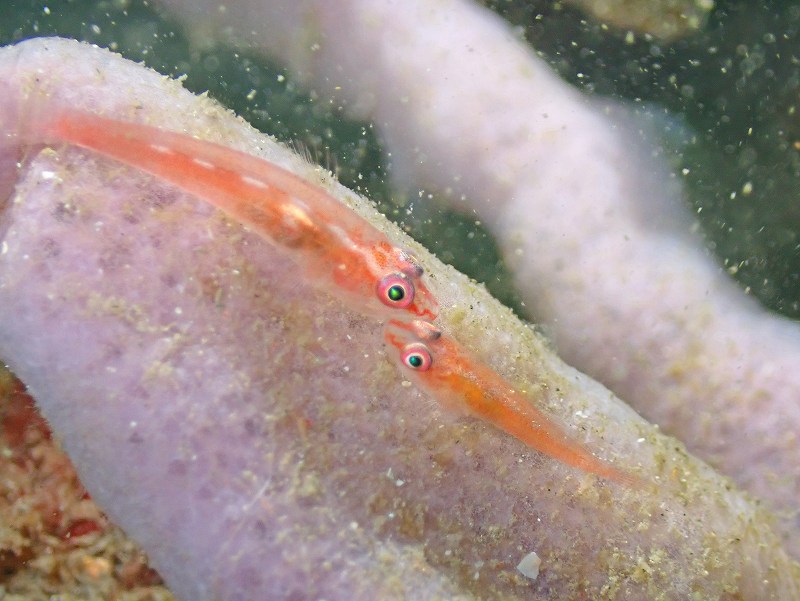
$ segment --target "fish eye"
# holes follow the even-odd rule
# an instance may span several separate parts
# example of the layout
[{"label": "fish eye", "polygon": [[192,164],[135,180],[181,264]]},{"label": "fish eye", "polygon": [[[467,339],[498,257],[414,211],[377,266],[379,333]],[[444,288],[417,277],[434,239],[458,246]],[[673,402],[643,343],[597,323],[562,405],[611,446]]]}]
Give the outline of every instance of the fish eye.
[{"label": "fish eye", "polygon": [[407,277],[399,273],[394,273],[386,276],[379,282],[377,291],[380,300],[386,305],[390,307],[405,308],[411,305],[414,299],[414,288],[413,283],[409,281]]},{"label": "fish eye", "polygon": [[401,360],[405,366],[416,371],[426,371],[432,366],[432,356],[427,346],[421,343],[412,343],[405,346],[402,352]]}]

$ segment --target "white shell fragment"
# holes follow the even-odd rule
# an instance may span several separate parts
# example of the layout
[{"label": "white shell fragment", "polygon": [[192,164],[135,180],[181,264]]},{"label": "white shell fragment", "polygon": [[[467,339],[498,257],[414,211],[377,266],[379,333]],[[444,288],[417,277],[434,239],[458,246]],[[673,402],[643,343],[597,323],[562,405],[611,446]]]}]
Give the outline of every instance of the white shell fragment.
[{"label": "white shell fragment", "polygon": [[541,564],[541,560],[535,552],[531,552],[524,556],[517,566],[517,570],[524,576],[532,580],[537,580],[539,573],[539,569]]}]

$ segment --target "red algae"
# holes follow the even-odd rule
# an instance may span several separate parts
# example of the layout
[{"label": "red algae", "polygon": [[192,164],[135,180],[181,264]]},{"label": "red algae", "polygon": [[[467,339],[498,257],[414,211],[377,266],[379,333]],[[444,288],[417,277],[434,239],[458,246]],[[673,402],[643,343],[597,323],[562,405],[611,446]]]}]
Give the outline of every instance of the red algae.
[{"label": "red algae", "polygon": [[10,452],[12,460],[21,461],[27,447],[35,446],[42,439],[47,440],[51,439],[51,432],[44,419],[37,411],[32,398],[25,392],[24,385],[6,370],[1,370],[0,375],[0,397],[5,402],[0,408],[0,424],[6,447]]}]

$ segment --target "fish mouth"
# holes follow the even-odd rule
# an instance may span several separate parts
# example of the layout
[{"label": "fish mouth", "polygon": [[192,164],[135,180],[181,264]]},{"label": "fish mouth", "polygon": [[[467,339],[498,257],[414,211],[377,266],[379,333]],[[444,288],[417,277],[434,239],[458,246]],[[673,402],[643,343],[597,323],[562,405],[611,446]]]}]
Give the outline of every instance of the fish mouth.
[{"label": "fish mouth", "polygon": [[438,314],[437,312],[431,309],[423,309],[415,311],[416,316],[427,321],[431,321],[435,320]]},{"label": "fish mouth", "polygon": [[415,293],[415,298],[413,303],[410,308],[414,315],[420,319],[427,321],[434,321],[438,316],[439,304],[427,288],[419,284]]},{"label": "fish mouth", "polygon": [[394,335],[401,332],[403,337],[407,339],[402,343],[404,344],[415,339],[424,342],[433,342],[441,337],[442,331],[436,326],[428,321],[423,320],[403,321],[392,319],[386,325],[387,335]]}]

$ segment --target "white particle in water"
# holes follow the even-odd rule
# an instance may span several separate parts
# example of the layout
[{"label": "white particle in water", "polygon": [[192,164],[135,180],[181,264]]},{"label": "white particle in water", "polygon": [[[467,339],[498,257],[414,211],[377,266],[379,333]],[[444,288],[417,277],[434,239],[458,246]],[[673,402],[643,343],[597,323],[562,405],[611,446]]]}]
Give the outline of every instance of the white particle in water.
[{"label": "white particle in water", "polygon": [[524,576],[532,580],[537,580],[539,573],[539,569],[541,564],[541,560],[535,552],[531,552],[524,556],[517,566],[517,570]]}]

